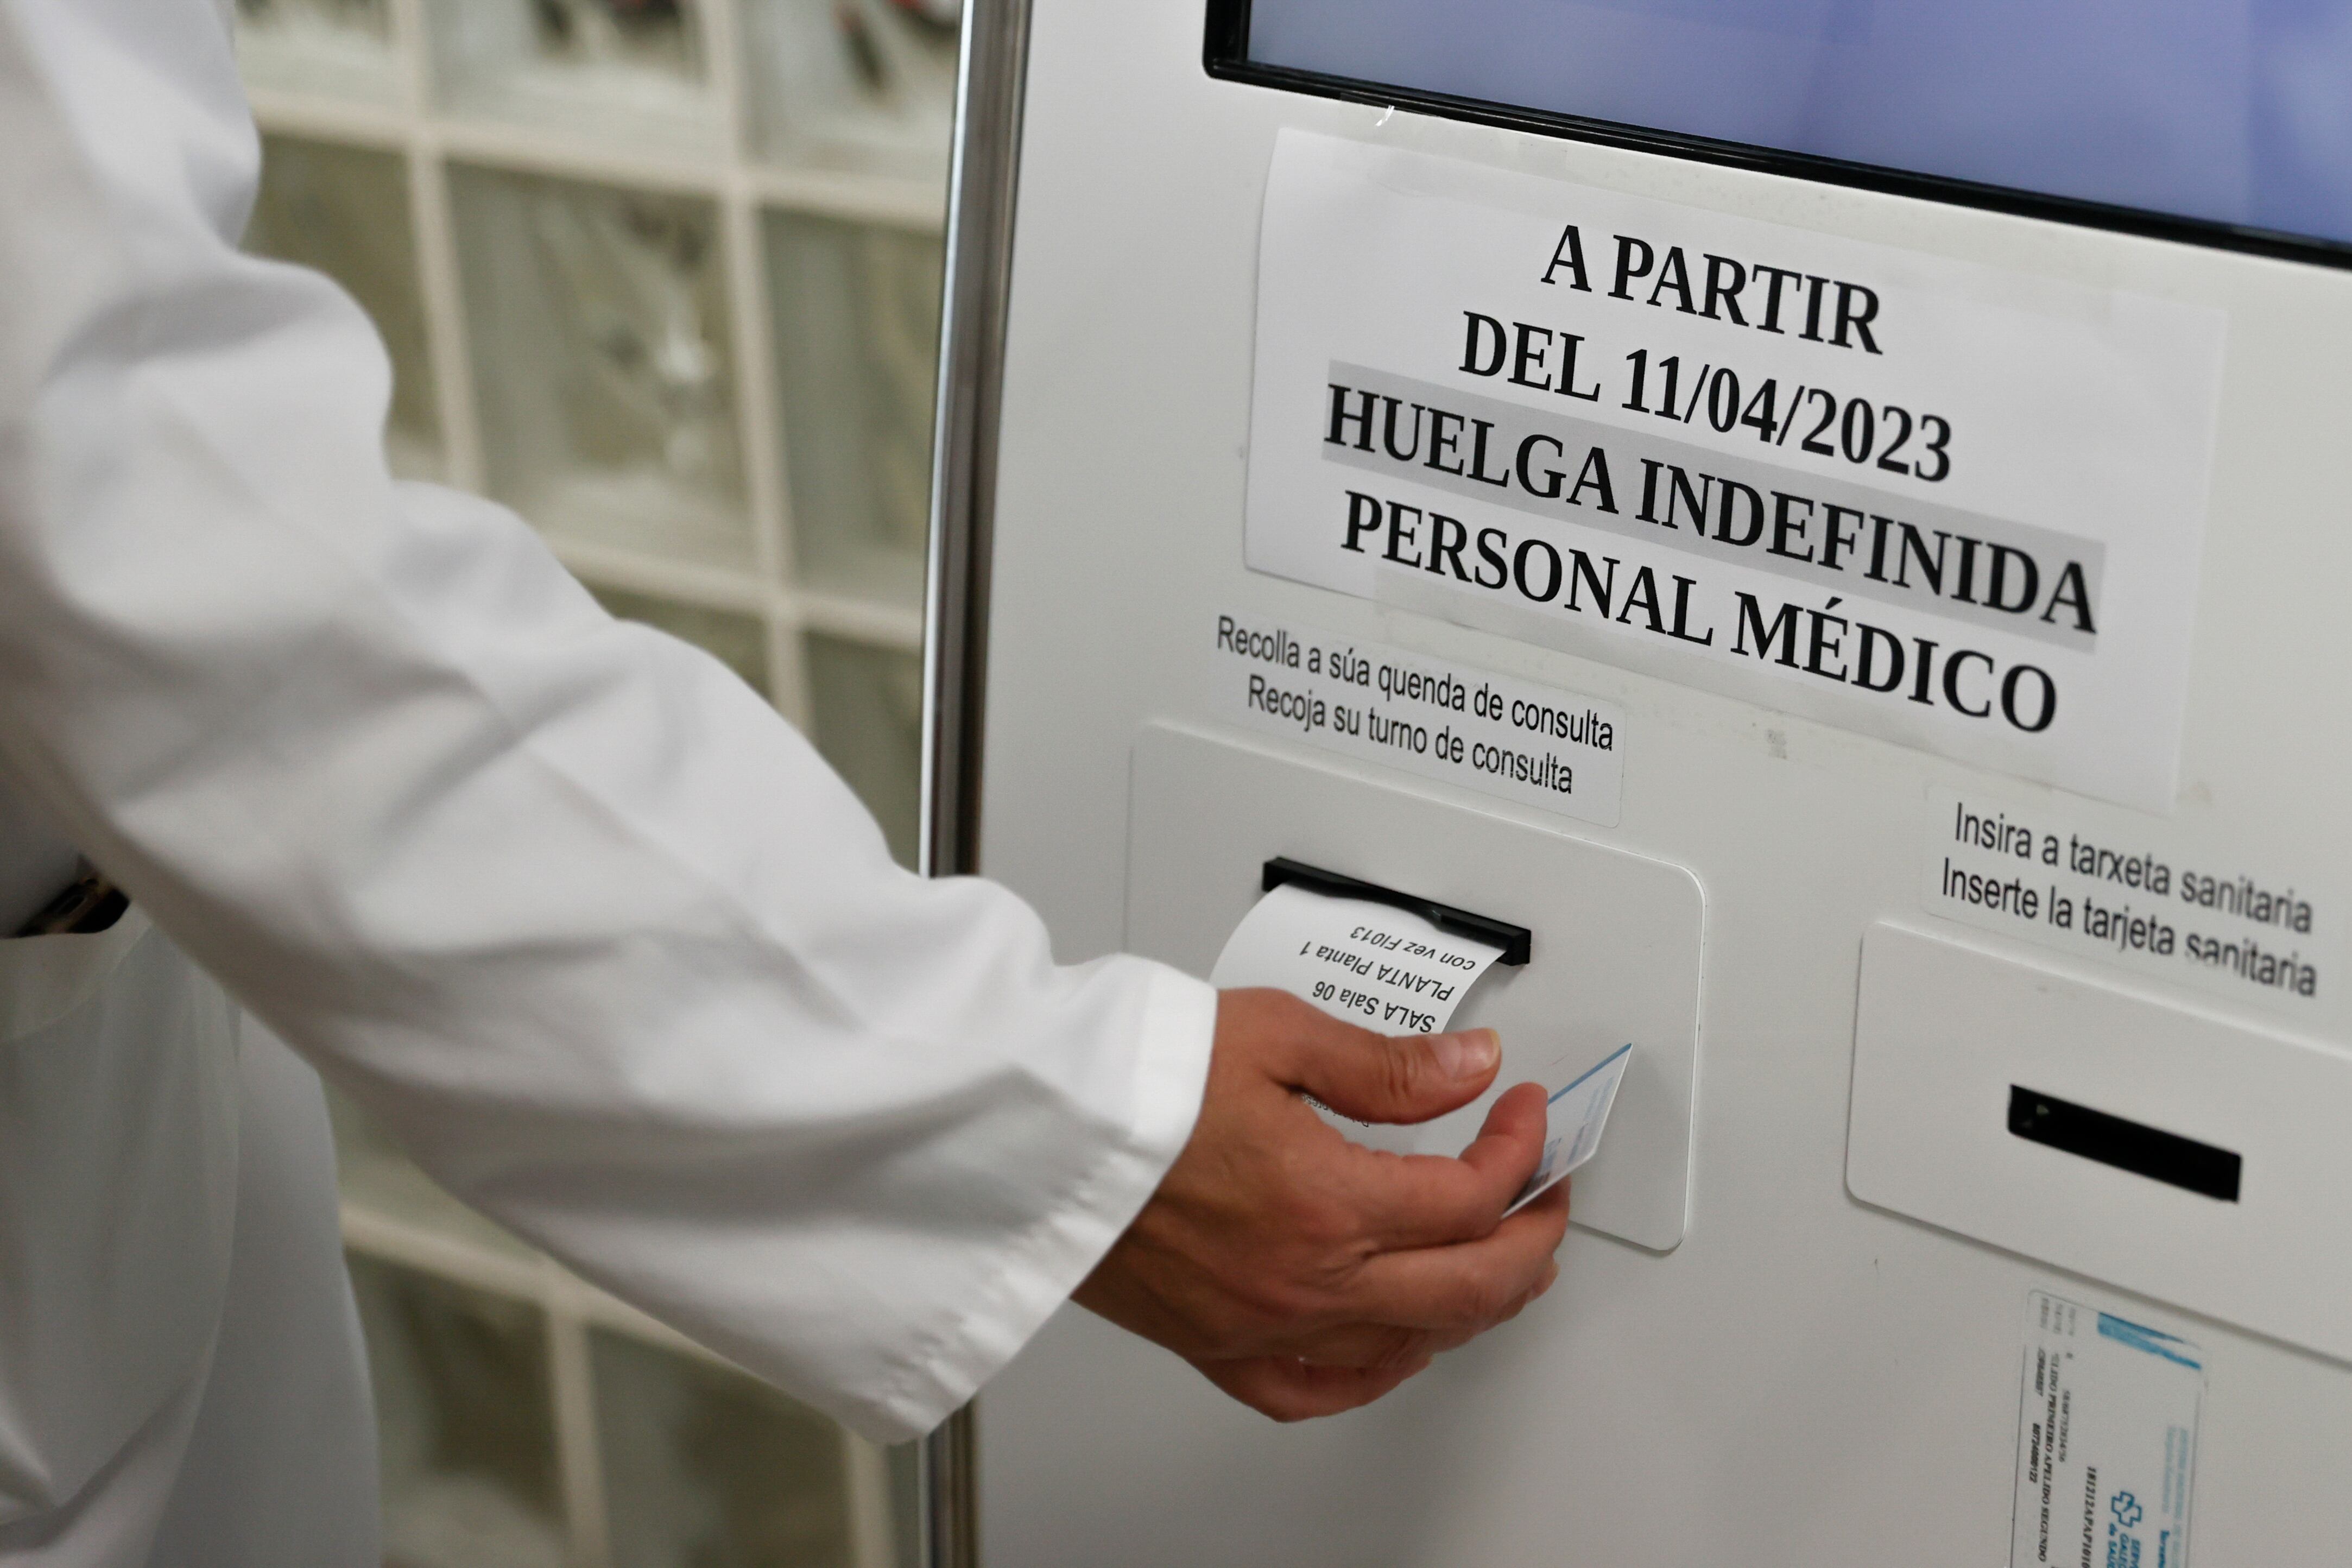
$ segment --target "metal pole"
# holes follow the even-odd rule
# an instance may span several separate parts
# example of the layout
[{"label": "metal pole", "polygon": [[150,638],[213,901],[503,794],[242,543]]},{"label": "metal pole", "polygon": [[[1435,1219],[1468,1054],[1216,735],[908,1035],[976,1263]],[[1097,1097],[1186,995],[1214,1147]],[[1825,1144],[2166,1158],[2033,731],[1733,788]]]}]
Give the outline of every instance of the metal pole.
[{"label": "metal pole", "polygon": [[[966,0],[947,221],[947,256],[928,562],[921,868],[928,876],[965,875],[978,870],[988,595],[1002,379],[1030,0]],[[976,1429],[969,1406],[924,1441],[920,1464],[923,1561],[928,1568],[979,1568]]]}]

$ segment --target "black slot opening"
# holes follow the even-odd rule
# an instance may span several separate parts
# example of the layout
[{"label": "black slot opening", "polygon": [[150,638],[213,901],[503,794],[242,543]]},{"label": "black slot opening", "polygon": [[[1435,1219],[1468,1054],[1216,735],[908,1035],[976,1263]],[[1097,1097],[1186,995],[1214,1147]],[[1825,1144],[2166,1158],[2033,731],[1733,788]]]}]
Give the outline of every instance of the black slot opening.
[{"label": "black slot opening", "polygon": [[2213,1198],[2233,1203],[2239,1200],[2242,1159],[2234,1152],[2014,1085],[2009,1104],[2009,1131],[2021,1138]]},{"label": "black slot opening", "polygon": [[1531,956],[1532,934],[1528,928],[1495,920],[1451,906],[1278,857],[1265,863],[1261,890],[1269,892],[1285,884],[1297,884],[1321,894],[1373,901],[1418,914],[1444,931],[1502,948],[1501,963],[1513,966],[1526,965]]}]

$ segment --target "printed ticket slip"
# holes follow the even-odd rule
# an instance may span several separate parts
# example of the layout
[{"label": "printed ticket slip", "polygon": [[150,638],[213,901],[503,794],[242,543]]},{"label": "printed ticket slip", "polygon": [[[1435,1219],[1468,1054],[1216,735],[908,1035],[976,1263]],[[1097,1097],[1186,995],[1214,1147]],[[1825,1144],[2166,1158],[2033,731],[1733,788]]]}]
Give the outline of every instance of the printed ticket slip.
[{"label": "printed ticket slip", "polygon": [[[1446,1028],[1470,992],[1502,955],[1499,947],[1444,931],[1420,915],[1367,900],[1327,896],[1288,883],[1264,896],[1234,930],[1212,973],[1211,982],[1223,989],[1263,986],[1286,990],[1340,1019],[1385,1033],[1436,1033]],[[1514,1213],[1594,1157],[1633,1048],[1630,1043],[1589,1067],[1563,1057],[1537,1077],[1548,1093],[1548,1126],[1542,1160],[1509,1211]],[[1458,1115],[1415,1127],[1369,1126],[1326,1111],[1328,1117],[1360,1142],[1398,1152],[1457,1154]]]}]

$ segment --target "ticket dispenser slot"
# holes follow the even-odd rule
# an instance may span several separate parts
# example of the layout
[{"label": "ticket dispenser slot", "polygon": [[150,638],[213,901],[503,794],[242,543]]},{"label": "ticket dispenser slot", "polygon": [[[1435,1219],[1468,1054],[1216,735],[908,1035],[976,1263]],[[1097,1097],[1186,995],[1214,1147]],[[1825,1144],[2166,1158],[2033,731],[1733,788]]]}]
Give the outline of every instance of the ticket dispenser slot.
[{"label": "ticket dispenser slot", "polygon": [[[1600,1154],[1573,1178],[1572,1215],[1576,1224],[1661,1252],[1679,1245],[1687,1221],[1704,902],[1697,880],[1681,868],[1601,846],[1535,822],[1459,803],[1427,787],[1375,783],[1357,772],[1170,724],[1150,724],[1139,734],[1132,759],[1126,946],[1206,976],[1229,936],[1264,890],[1290,880],[1477,922],[1506,944],[1505,959],[1475,986],[1452,1021],[1454,1026],[1494,1026],[1503,1037],[1505,1061],[1496,1089],[1542,1074],[1567,1057],[1590,1064],[1631,1040],[1636,1046]],[[1454,1114],[1466,1144],[1487,1100]]]},{"label": "ticket dispenser slot", "polygon": [[1847,1185],[1857,1199],[2335,1357],[2352,1357],[2352,1057],[2139,994],[1882,922],[1864,937],[1849,1139]]},{"label": "ticket dispenser slot", "polygon": [[1526,927],[1491,919],[1446,904],[1277,857],[1265,862],[1260,881],[1261,890],[1270,892],[1285,885],[1299,886],[1326,896],[1353,899],[1382,904],[1422,916],[1440,930],[1494,945],[1501,950],[1497,963],[1515,968],[1530,962],[1534,934]]}]

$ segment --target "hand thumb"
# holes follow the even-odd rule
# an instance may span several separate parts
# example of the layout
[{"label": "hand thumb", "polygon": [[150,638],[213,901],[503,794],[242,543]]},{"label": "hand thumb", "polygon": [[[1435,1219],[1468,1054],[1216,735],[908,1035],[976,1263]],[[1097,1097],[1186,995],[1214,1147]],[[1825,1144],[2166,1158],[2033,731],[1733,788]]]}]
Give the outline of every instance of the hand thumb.
[{"label": "hand thumb", "polygon": [[1406,1123],[1428,1121],[1475,1100],[1492,1081],[1500,1064],[1499,1040],[1492,1029],[1479,1029],[1433,1036],[1387,1037],[1352,1028],[1319,1032],[1297,1056],[1298,1086],[1339,1113],[1367,1122]]}]

